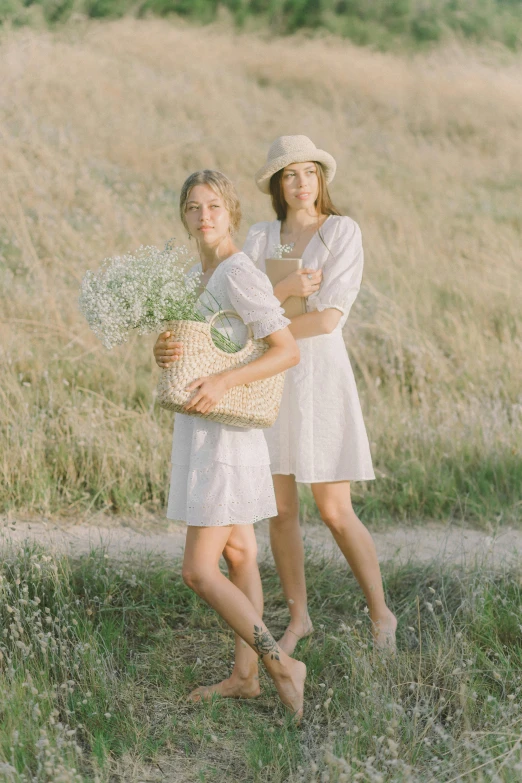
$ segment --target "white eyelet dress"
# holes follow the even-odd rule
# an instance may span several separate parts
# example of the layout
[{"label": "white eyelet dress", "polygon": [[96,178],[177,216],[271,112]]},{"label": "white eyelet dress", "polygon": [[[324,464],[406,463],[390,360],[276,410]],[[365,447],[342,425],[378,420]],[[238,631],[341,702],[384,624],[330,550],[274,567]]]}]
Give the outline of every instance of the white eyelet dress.
[{"label": "white eyelet dress", "polygon": [[[276,506],[268,450],[263,430],[235,427],[197,417],[177,413],[175,417],[172,453],[172,467],[167,518],[184,521],[190,526],[216,526],[248,524],[276,515]],[[213,313],[220,309],[234,310],[246,324],[250,324],[255,338],[262,338],[285,327],[289,324],[265,274],[258,270],[248,256],[240,252],[221,262],[212,275],[199,301],[199,309],[209,320]],[[230,323],[235,336],[240,339],[239,332],[246,330],[242,323],[237,329],[235,318]],[[190,273],[200,273],[202,265],[198,264]]]},{"label": "white eyelet dress", "polygon": [[[343,314],[337,327],[332,333],[298,340],[301,357],[299,364],[287,371],[282,404],[278,418],[273,427],[264,431],[269,449],[272,473],[296,476],[296,481],[306,483],[366,480],[375,479],[368,440],[354,377],[344,341],[342,330],[360,287],[363,268],[363,252],[360,228],[355,221],[345,216],[329,216],[318,233],[314,234],[302,255],[304,267],[323,270],[321,289],[307,299],[307,311],[335,308]],[[265,271],[265,259],[272,256],[280,242],[281,221],[257,223],[249,231],[244,249],[261,271]]]}]

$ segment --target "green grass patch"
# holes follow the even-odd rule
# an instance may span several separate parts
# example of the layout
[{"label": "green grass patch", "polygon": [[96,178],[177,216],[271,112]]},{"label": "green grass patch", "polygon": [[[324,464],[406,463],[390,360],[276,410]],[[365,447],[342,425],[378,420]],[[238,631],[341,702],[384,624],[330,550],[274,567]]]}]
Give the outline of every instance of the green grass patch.
[{"label": "green grass patch", "polygon": [[[369,781],[448,781],[456,779],[518,781],[522,770],[521,740],[522,650],[521,626],[522,582],[519,572],[491,571],[484,564],[467,571],[433,564],[385,565],[384,578],[389,602],[399,617],[397,657],[381,659],[371,648],[369,623],[360,590],[345,567],[316,557],[306,562],[314,635],[299,645],[297,655],[307,663],[309,672],[304,723],[297,729],[283,713],[269,679],[262,673],[262,697],[249,702],[186,703],[190,688],[226,677],[232,666],[233,636],[219,618],[187,589],[180,578],[180,564],[137,554],[124,561],[114,561],[100,550],[76,560],[50,554],[35,546],[4,550],[1,575],[0,779],[14,783],[167,780],[199,781]],[[282,631],[288,618],[273,566],[263,563],[262,574],[266,597],[266,622],[276,634]]]},{"label": "green grass patch", "polygon": [[398,0],[380,0],[370,3],[365,0],[141,0],[137,3],[132,0],[0,0],[0,22],[9,20],[19,25],[30,23],[35,18],[30,9],[41,8],[44,19],[50,24],[67,21],[75,10],[93,19],[118,18],[126,14],[141,16],[152,14],[165,17],[174,15],[198,24],[208,24],[220,19],[225,13],[238,29],[266,29],[279,35],[289,35],[299,32],[311,33],[324,32],[343,36],[360,45],[370,45],[383,49],[402,47],[418,47],[439,42],[453,33],[463,38],[477,42],[492,41],[499,42],[511,49],[519,49],[522,42],[522,9],[516,0]]}]

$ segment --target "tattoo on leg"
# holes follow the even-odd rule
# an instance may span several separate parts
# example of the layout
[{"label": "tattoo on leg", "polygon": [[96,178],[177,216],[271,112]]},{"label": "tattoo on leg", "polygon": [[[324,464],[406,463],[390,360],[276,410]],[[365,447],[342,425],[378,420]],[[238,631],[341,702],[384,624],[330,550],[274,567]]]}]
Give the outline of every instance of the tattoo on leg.
[{"label": "tattoo on leg", "polygon": [[261,657],[270,653],[270,659],[279,661],[279,649],[276,642],[268,630],[264,630],[260,627],[254,625],[254,637],[253,648]]}]

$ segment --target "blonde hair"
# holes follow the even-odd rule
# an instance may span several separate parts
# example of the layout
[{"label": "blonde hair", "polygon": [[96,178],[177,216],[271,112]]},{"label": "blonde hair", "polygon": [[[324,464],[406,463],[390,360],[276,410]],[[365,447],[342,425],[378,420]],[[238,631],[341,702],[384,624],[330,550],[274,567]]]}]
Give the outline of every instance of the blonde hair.
[{"label": "blonde hair", "polygon": [[232,234],[236,233],[239,228],[242,216],[240,202],[234,186],[230,179],[222,173],[216,170],[205,169],[194,172],[186,179],[182,186],[180,194],[180,213],[181,221],[188,232],[188,227],[185,216],[186,206],[190,192],[195,185],[207,185],[218,195],[222,197],[226,208],[230,217],[230,229]]}]

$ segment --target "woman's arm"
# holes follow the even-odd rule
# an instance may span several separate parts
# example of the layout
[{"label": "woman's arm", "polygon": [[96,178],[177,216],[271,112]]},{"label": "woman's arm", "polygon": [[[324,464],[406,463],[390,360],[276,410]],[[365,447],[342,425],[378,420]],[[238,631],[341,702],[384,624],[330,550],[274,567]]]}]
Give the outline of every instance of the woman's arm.
[{"label": "woman's arm", "polygon": [[259,358],[243,366],[225,371],[216,375],[198,379],[188,386],[187,390],[196,392],[185,406],[185,410],[194,412],[205,413],[211,412],[215,406],[228,390],[236,386],[250,383],[276,375],[299,363],[300,358],[299,349],[288,326],[271,334],[264,338],[269,346],[268,350]]},{"label": "woman's arm", "polygon": [[297,339],[330,333],[337,327],[342,316],[347,316],[360,288],[363,266],[363,253],[360,229],[353,219],[346,217],[338,217],[334,225],[336,232],[329,243],[329,253],[323,268],[323,279],[318,291],[309,296],[307,304],[310,312],[292,319],[290,329]]},{"label": "woman's arm", "polygon": [[337,326],[342,316],[342,312],[334,308],[328,308],[322,311],[314,311],[297,316],[291,319],[291,324],[289,328],[295,339],[299,339],[317,336],[324,334],[329,334],[333,332]]},{"label": "woman's arm", "polygon": [[[306,298],[319,291],[322,279],[322,270],[316,270],[305,268],[292,273],[274,286],[274,294],[282,304],[290,296],[298,296]],[[292,318],[290,329],[294,338],[298,339],[331,333],[337,325],[342,314],[339,310],[329,309],[322,312],[311,312]]]},{"label": "woman's arm", "polygon": [[292,296],[307,297],[319,291],[322,278],[322,270],[316,270],[306,268],[297,270],[286,277],[274,286],[274,293],[279,302],[283,303],[288,297]]}]

